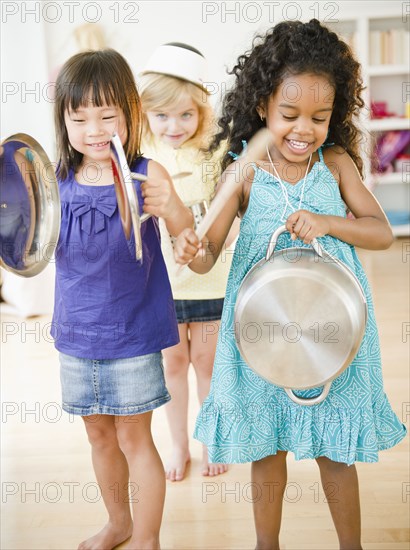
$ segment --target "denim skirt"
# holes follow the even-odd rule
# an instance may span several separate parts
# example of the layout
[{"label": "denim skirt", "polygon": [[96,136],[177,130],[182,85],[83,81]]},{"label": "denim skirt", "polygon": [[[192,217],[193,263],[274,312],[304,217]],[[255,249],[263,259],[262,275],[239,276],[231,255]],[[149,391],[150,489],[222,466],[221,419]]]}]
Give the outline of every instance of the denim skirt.
[{"label": "denim skirt", "polygon": [[177,320],[179,324],[185,323],[202,322],[221,320],[224,301],[222,297],[221,299],[199,300],[174,300]]},{"label": "denim skirt", "polygon": [[95,360],[70,356],[60,352],[60,374],[62,390],[62,407],[66,412],[76,415],[86,416],[102,414],[123,416],[140,414],[155,409],[170,400],[170,396],[165,385],[162,357],[160,352],[137,357],[107,360]]}]

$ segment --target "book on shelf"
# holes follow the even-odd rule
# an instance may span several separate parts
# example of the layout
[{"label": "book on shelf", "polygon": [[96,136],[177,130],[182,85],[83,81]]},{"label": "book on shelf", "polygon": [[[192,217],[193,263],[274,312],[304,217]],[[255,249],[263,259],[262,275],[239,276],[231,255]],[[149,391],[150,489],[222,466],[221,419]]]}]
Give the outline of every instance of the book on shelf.
[{"label": "book on shelf", "polygon": [[389,64],[396,65],[409,65],[410,37],[410,31],[398,28],[387,31],[373,30],[369,31],[369,59],[370,65],[385,65]]}]

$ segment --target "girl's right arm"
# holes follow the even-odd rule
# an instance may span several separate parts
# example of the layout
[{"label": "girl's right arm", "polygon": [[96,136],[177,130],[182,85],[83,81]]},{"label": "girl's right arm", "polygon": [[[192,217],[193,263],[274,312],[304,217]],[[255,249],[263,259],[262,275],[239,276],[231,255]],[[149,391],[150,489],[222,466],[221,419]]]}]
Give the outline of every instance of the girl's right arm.
[{"label": "girl's right arm", "polygon": [[[248,169],[239,171],[236,161],[228,167],[220,179],[217,188],[216,197],[224,187],[225,177],[230,176],[225,183],[231,180],[232,174],[236,178],[240,177],[242,179],[237,183],[236,189],[226,203],[222,211],[218,216],[216,220],[209,230],[206,236],[200,242],[195,232],[191,229],[187,228],[179,235],[174,247],[174,254],[176,262],[183,265],[189,263],[189,267],[194,271],[201,274],[206,273],[214,266],[224,245],[231,227],[243,203],[243,197],[246,184],[250,185],[253,178],[253,170]],[[245,174],[243,177],[238,175],[241,173]]]}]

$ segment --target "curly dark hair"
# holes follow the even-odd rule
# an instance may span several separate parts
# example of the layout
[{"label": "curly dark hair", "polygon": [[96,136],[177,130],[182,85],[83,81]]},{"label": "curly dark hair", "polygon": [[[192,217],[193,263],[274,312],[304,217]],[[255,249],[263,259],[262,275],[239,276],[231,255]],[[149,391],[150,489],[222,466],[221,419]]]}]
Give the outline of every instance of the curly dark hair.
[{"label": "curly dark hair", "polygon": [[[363,176],[363,163],[359,153],[359,147],[362,135],[357,125],[357,116],[364,103],[360,93],[364,90],[360,65],[355,59],[349,46],[316,19],[312,19],[307,23],[296,21],[281,22],[267,32],[264,36],[258,35],[254,38],[251,50],[238,58],[237,63],[229,73],[236,76],[233,88],[227,92],[223,100],[222,111],[218,124],[221,129],[215,136],[210,146],[211,151],[215,151],[221,141],[227,139],[228,143],[228,150],[238,154],[242,151],[242,139],[247,141],[265,124],[258,115],[257,108],[267,102],[287,76],[310,73],[326,77],[335,90],[334,106],[330,122],[327,141],[340,146],[347,151],[354,161]],[[221,161],[224,170],[233,160],[228,152]]]}]

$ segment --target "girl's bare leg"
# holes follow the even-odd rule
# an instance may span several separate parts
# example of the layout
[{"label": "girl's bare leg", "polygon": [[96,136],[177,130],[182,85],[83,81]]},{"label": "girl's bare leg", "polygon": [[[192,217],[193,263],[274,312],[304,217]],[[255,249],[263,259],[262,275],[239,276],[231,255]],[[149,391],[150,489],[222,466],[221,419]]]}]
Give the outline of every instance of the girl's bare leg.
[{"label": "girl's bare leg", "polygon": [[319,466],[322,484],[339,540],[340,548],[344,550],[361,550],[361,522],[359,489],[357,473],[355,466],[347,466],[346,464],[335,462],[325,457],[320,457],[315,460]]},{"label": "girl's bare leg", "polygon": [[94,536],[82,542],[79,546],[79,550],[110,550],[131,536],[133,527],[128,496],[128,466],[124,455],[118,445],[117,434],[115,426],[115,417],[108,415],[92,415],[83,418],[88,436],[92,449],[92,460],[95,473],[108,514],[108,522],[104,528]]},{"label": "girl's bare leg", "polygon": [[[208,321],[208,322],[189,323],[190,335],[190,358],[196,373],[197,383],[197,390],[199,403],[202,404],[209,392],[213,368],[215,353],[219,330],[220,321]],[[226,472],[228,468],[227,464],[215,463],[209,463],[208,458],[208,449],[203,444],[202,475],[207,476],[214,476]]]},{"label": "girl's bare leg", "polygon": [[152,411],[137,415],[116,417],[116,426],[119,445],[127,460],[129,469],[130,481],[130,500],[133,513],[134,524],[132,536],[126,547],[129,550],[156,550],[160,548],[159,536],[165,497],[165,479],[164,468],[152,438],[151,427]]},{"label": "girl's bare leg", "polygon": [[171,457],[166,462],[165,470],[167,479],[174,481],[179,481],[183,479],[187,465],[190,460],[188,430],[188,397],[189,393],[188,384],[188,370],[190,362],[189,355],[188,324],[178,324],[180,343],[163,351],[166,384],[171,396],[171,401],[165,406],[173,445]]},{"label": "girl's bare leg", "polygon": [[261,460],[252,463],[251,473],[253,485],[253,505],[254,517],[257,539],[256,550],[277,550],[280,548],[279,543],[279,536],[282,514],[283,497],[286,486],[287,480],[286,452],[278,451],[276,455],[269,456]]}]

